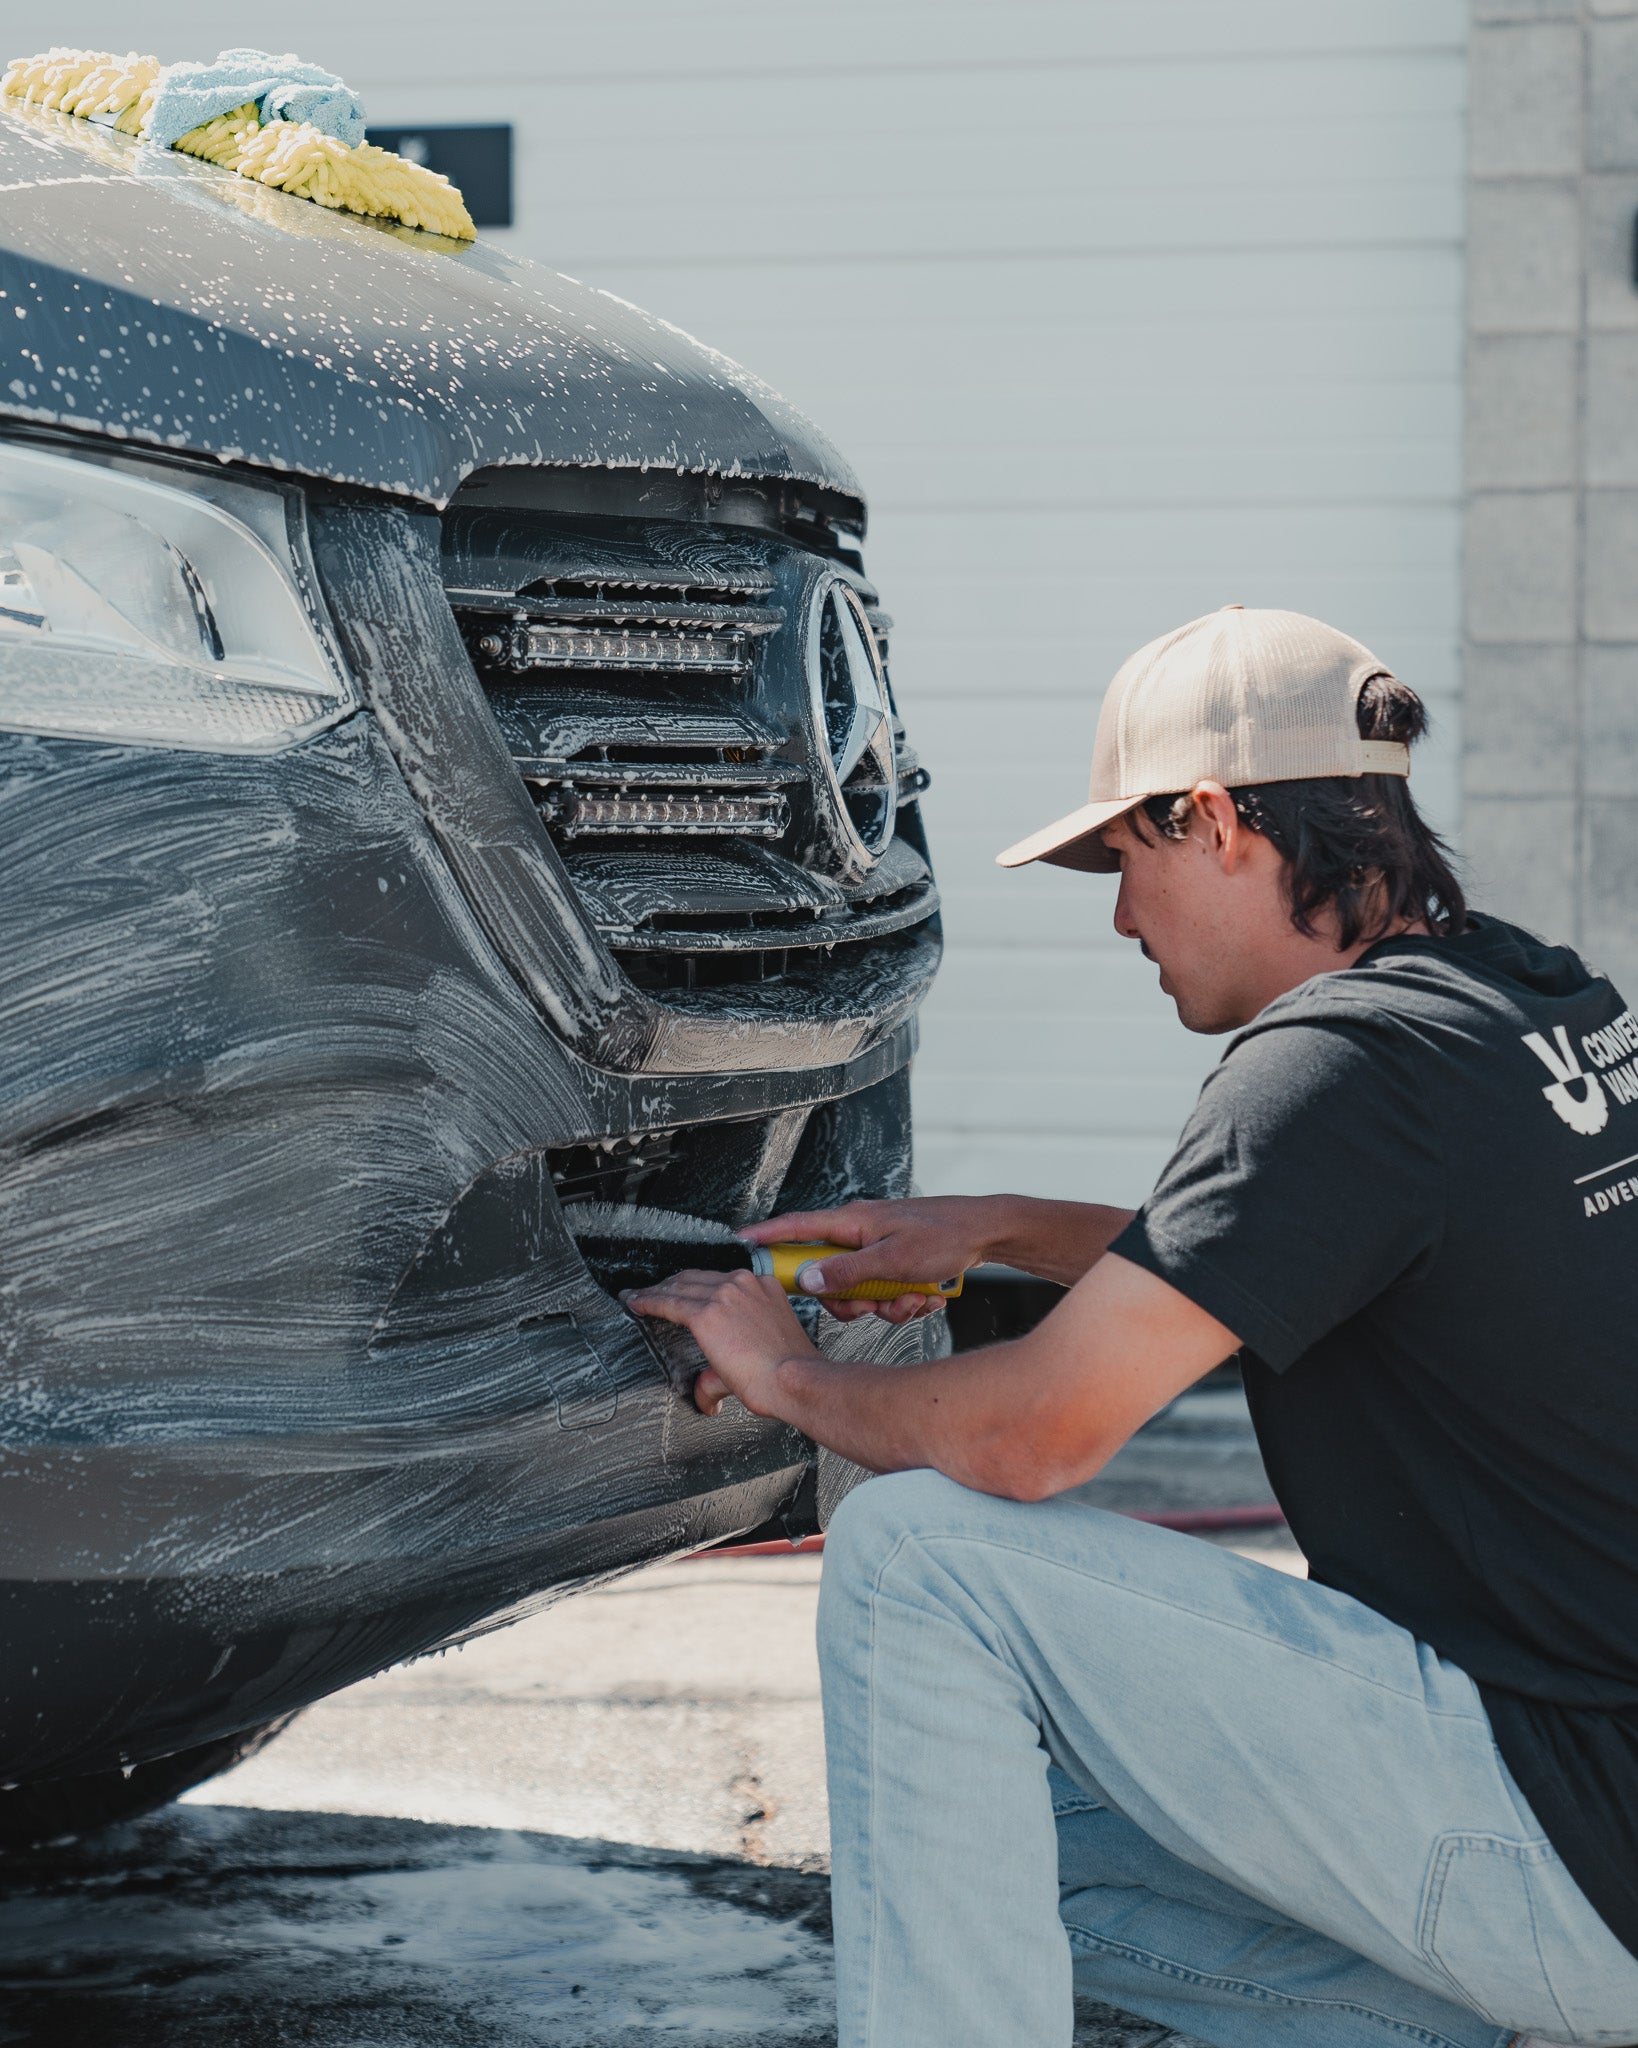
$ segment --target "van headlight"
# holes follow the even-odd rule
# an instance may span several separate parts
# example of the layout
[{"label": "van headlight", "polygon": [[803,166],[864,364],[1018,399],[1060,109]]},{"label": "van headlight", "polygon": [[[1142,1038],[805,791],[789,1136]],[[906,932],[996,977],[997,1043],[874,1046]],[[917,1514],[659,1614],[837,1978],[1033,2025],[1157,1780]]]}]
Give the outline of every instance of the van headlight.
[{"label": "van headlight", "polygon": [[266,753],[292,746],[358,708],[329,633],[306,554],[300,499],[294,491],[116,456],[77,458],[23,443],[0,442],[0,730],[215,752]]}]

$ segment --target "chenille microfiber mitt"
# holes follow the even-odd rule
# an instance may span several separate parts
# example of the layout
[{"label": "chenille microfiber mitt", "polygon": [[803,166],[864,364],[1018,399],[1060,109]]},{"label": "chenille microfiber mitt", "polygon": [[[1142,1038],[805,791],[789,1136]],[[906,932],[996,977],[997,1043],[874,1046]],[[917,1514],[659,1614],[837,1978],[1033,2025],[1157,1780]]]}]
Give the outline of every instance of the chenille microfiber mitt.
[{"label": "chenille microfiber mitt", "polygon": [[116,129],[150,144],[179,150],[278,191],[333,209],[390,220],[456,240],[472,240],[476,230],[459,193],[444,176],[367,142],[362,105],[348,87],[328,71],[256,50],[225,51],[213,65],[160,66],[152,56],[57,48],[12,62],[0,77],[0,95]]},{"label": "chenille microfiber mitt", "polygon": [[366,121],[363,105],[353,90],[329,70],[302,62],[292,54],[275,55],[249,47],[223,50],[212,64],[179,63],[166,67],[157,78],[145,139],[168,148],[202,125],[254,102],[263,127],[279,119],[308,125],[354,149],[365,140]]}]

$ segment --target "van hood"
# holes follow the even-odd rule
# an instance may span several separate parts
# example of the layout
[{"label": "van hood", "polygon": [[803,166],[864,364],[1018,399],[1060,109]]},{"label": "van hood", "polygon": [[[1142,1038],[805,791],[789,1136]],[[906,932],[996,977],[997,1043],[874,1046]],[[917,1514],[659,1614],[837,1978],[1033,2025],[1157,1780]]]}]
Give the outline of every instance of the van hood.
[{"label": "van hood", "polygon": [[472,471],[498,465],[658,469],[799,481],[862,499],[859,482],[822,433],[774,392],[730,360],[627,302],[496,250],[340,214],[77,118],[14,105],[0,112],[0,414],[383,491],[443,506]]}]

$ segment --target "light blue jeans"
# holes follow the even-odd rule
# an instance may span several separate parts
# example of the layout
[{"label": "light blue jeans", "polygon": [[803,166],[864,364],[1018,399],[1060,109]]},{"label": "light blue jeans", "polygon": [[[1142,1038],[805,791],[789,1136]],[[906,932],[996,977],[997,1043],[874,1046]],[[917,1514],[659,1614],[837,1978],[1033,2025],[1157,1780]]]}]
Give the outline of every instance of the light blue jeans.
[{"label": "light blue jeans", "polygon": [[828,1534],[819,1621],[830,1789],[840,2048],[1068,2048],[1075,1988],[1224,2048],[1504,2048],[1518,2030],[1577,2045],[1638,2042],[1638,1961],[1610,1933],[1565,1871],[1499,1756],[1472,1680],[1362,1603],[1187,1537],[1098,1511],[1071,1493],[1037,1505],[996,1500],[919,1471],[870,1481],[842,1503]]}]

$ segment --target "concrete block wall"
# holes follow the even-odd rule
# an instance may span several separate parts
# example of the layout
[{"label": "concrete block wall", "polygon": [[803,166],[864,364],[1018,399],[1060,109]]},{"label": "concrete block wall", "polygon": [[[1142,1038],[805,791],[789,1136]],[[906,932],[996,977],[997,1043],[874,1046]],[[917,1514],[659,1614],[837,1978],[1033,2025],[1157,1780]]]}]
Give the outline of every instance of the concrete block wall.
[{"label": "concrete block wall", "polygon": [[1638,0],[1475,0],[1470,45],[1469,200],[1465,465],[1463,841],[1475,902],[1580,948],[1630,994],[1638,992],[1638,290],[1633,285],[1634,223],[1638,213]]}]

